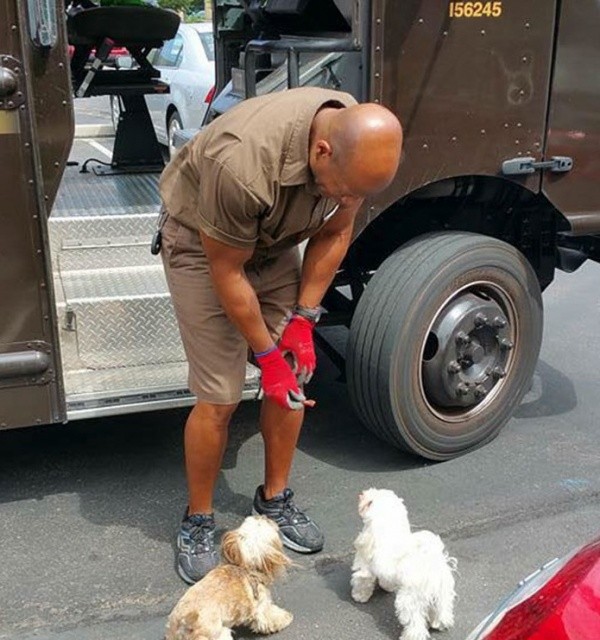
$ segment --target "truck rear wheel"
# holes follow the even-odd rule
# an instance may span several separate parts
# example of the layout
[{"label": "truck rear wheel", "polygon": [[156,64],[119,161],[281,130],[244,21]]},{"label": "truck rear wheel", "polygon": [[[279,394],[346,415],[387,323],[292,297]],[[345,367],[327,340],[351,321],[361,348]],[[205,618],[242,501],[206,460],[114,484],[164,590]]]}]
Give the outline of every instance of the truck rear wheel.
[{"label": "truck rear wheel", "polygon": [[449,459],[491,441],[506,423],[526,392],[538,359],[543,329],[543,314],[541,292],[535,272],[522,254],[512,246],[496,239],[475,234],[443,232],[423,236],[402,247],[385,260],[369,283],[357,306],[351,325],[347,357],[349,391],[358,416],[374,433],[391,444],[433,460]]}]

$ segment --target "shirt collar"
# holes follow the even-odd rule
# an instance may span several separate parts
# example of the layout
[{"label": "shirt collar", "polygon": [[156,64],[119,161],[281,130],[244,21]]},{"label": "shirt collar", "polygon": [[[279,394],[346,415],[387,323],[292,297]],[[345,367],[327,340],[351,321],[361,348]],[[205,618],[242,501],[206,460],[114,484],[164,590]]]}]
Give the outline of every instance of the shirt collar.
[{"label": "shirt collar", "polygon": [[314,117],[321,105],[315,105],[314,103],[307,105],[298,116],[294,124],[285,153],[283,165],[280,176],[280,184],[284,187],[306,184],[314,180],[311,173],[309,165],[309,142],[310,130]]}]

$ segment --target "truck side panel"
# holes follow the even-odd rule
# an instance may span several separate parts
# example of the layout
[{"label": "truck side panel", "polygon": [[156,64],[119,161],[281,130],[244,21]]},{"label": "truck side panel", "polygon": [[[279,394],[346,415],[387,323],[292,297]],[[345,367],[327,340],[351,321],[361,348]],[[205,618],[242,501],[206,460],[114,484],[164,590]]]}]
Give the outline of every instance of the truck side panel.
[{"label": "truck side panel", "polygon": [[600,88],[600,47],[599,43],[600,5],[596,0],[563,0],[558,30],[555,70],[553,77],[546,156],[568,156],[574,160],[573,169],[566,175],[545,173],[543,189],[550,200],[569,220],[573,235],[600,234]]},{"label": "truck side panel", "polygon": [[[544,143],[555,24],[556,2],[548,0],[504,0],[500,2],[440,2],[436,0],[373,0],[371,51],[371,98],[391,108],[401,118],[405,131],[405,161],[395,183],[377,201],[360,226],[366,226],[378,213],[403,196],[426,184],[454,176],[467,175],[502,176],[501,169],[504,160],[530,154],[541,160]],[[514,181],[537,193],[541,187],[540,173],[527,176],[514,176]]]},{"label": "truck side panel", "polygon": [[[73,117],[68,94],[68,73],[65,67],[66,46],[62,16],[65,4],[57,2],[26,3],[15,0],[0,4],[0,72],[3,76],[2,91],[0,98],[0,198],[3,224],[0,236],[0,295],[3,312],[0,316],[0,429],[62,421],[65,417],[52,282],[47,243],[47,218],[64,166],[64,160],[71,138],[65,139],[65,128],[72,133]],[[34,6],[41,12],[30,22],[26,13]],[[31,33],[29,23],[51,27]],[[38,103],[34,102],[35,91],[41,87]],[[52,91],[42,89],[44,84],[51,86]],[[60,113],[52,108],[60,104]]]}]

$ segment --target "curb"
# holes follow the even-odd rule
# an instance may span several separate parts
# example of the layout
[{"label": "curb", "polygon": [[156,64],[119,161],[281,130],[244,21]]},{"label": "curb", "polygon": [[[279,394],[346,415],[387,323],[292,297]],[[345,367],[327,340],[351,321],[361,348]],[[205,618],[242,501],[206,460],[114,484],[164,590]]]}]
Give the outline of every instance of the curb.
[{"label": "curb", "polygon": [[106,137],[114,137],[115,133],[112,124],[80,124],[75,126],[75,138],[83,138]]}]

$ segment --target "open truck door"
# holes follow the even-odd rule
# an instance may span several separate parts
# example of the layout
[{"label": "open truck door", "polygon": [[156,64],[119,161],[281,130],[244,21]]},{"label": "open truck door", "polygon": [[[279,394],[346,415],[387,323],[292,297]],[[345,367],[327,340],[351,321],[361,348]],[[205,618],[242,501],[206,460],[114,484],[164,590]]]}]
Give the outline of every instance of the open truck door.
[{"label": "open truck door", "polygon": [[66,62],[66,44],[64,20],[57,13],[55,0],[13,0],[0,5],[0,193],[2,228],[0,235],[0,293],[3,311],[0,317],[0,428],[59,422],[66,418],[54,298],[54,292],[47,237],[47,219],[56,195],[73,138],[74,122],[69,74]]}]

